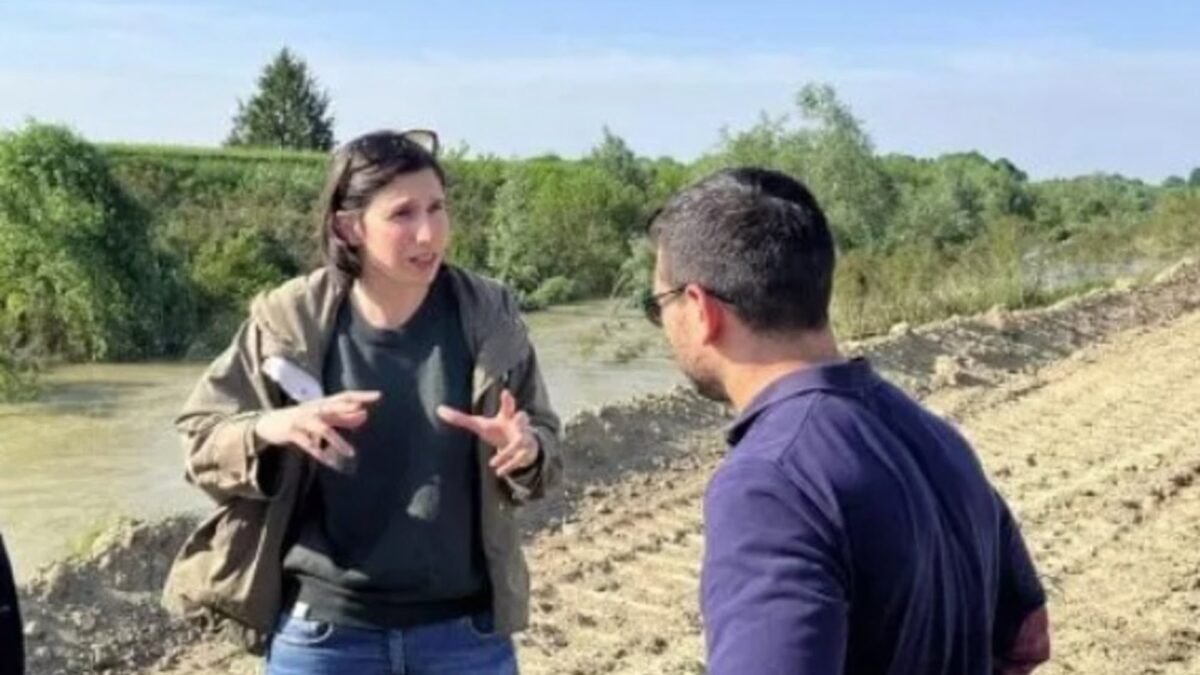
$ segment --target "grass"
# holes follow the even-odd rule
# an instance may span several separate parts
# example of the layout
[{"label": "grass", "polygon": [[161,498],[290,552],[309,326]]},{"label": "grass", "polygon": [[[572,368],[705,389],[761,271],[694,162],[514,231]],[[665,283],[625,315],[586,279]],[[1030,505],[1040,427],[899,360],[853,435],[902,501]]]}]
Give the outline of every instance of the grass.
[{"label": "grass", "polygon": [[323,168],[330,158],[327,153],[276,149],[248,148],[219,148],[172,145],[153,145],[106,143],[97,145],[109,156],[121,158],[136,158],[202,160],[208,161],[220,159],[236,162],[262,162],[293,163],[319,166]]},{"label": "grass", "polygon": [[900,322],[917,325],[954,316],[980,313],[997,306],[1012,309],[1043,306],[1084,291],[1113,284],[1123,278],[1146,278],[1189,255],[1200,253],[1200,191],[1162,199],[1153,212],[1137,220],[1099,224],[1079,232],[1064,242],[1051,242],[1030,231],[1028,224],[1015,220],[993,223],[980,239],[954,250],[939,250],[930,245],[916,245],[884,252],[850,251],[839,260],[832,311],[835,330],[845,338],[857,338],[884,333]]}]

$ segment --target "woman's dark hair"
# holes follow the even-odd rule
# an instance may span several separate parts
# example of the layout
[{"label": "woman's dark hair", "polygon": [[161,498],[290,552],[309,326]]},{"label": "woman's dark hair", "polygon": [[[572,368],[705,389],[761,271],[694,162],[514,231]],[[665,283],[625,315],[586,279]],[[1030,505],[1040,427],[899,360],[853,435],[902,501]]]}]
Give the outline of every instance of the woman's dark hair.
[{"label": "woman's dark hair", "polygon": [[372,199],[398,176],[428,169],[433,171],[444,186],[445,173],[437,159],[438,140],[435,132],[420,130],[399,132],[383,130],[362,135],[340,146],[334,153],[329,174],[318,204],[318,238],[325,263],[353,277],[361,273],[361,261],[357,250],[338,235],[336,224],[339,212],[365,209]]}]

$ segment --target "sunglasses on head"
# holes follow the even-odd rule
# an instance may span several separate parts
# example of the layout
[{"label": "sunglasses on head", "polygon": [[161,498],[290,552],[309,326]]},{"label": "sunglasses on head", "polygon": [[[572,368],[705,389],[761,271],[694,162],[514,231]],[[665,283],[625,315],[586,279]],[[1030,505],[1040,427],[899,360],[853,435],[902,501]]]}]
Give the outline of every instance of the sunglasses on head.
[{"label": "sunglasses on head", "polygon": [[440,148],[439,139],[435,131],[424,129],[413,129],[402,131],[385,131],[369,133],[351,141],[344,147],[353,155],[360,155],[370,163],[383,161],[406,149],[409,144],[415,145],[436,157]]}]

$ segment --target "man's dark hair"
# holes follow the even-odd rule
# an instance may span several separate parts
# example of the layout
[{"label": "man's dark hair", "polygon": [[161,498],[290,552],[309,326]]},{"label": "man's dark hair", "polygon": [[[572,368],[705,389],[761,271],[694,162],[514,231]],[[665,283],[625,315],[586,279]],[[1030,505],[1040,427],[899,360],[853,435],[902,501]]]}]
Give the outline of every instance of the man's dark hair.
[{"label": "man's dark hair", "polygon": [[758,168],[732,168],[714,173],[674,195],[652,221],[649,235],[659,250],[659,261],[663,276],[673,288],[694,282],[731,305],[735,314],[753,330],[769,333],[788,333],[823,328],[828,324],[835,256],[834,241],[821,208],[805,185],[782,173]]}]

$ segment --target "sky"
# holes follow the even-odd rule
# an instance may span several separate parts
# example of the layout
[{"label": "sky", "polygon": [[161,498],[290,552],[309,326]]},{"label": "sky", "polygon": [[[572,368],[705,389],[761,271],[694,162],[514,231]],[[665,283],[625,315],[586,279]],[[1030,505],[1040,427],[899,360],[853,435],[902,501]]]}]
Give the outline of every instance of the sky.
[{"label": "sky", "polygon": [[330,97],[339,140],[377,128],[435,127],[447,144],[502,156],[581,155],[598,142],[606,125],[641,154],[690,160],[716,147],[722,128],[745,129],[762,116],[792,112],[795,94],[806,82],[829,82],[862,121],[880,151],[927,156],[970,150],[1008,159],[1037,178],[1109,172],[1156,181],[1200,167],[1200,3],[1189,0],[1011,2],[836,2],[725,0],[432,2],[276,1],[5,0],[0,6],[0,128],[13,129],[30,119],[67,124],[91,140],[215,146],[227,135],[238,100],[250,97],[262,67],[284,45],[301,55]]}]

